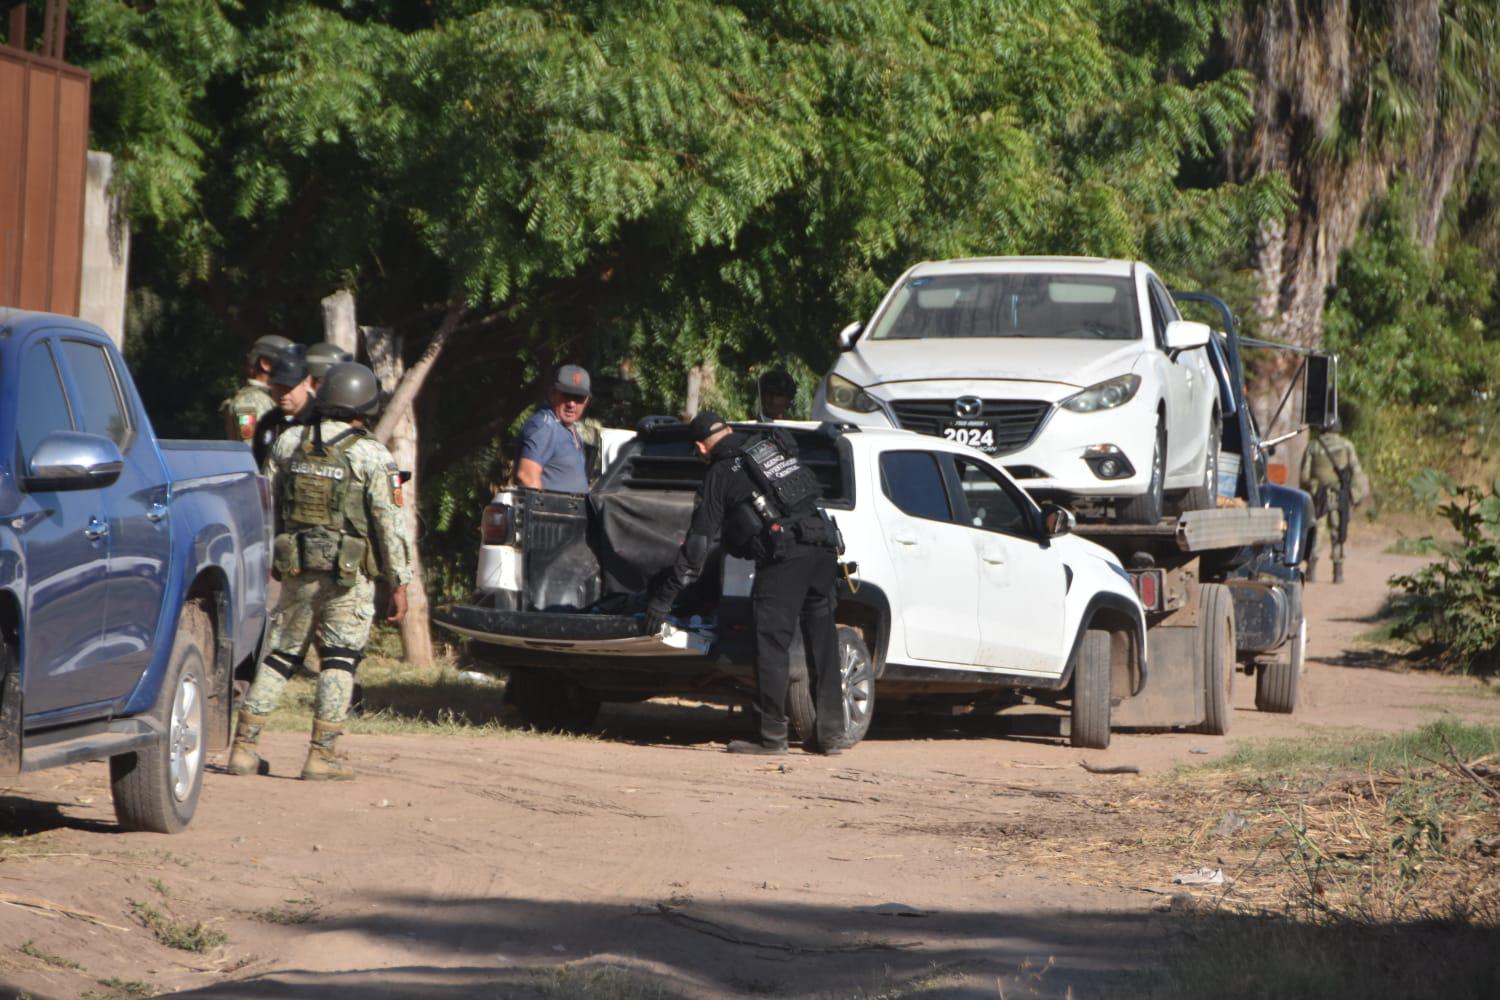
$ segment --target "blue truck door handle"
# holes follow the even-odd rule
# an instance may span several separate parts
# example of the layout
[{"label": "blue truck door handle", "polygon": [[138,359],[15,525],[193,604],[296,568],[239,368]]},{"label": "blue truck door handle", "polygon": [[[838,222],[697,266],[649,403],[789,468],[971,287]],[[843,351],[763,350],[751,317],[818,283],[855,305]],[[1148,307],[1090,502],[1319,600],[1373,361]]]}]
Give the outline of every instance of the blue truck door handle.
[{"label": "blue truck door handle", "polygon": [[109,524],[97,517],[91,517],[87,526],[83,530],[86,537],[92,541],[97,541],[105,537],[109,534]]},{"label": "blue truck door handle", "polygon": [[153,501],[149,506],[146,515],[147,519],[154,523],[159,522],[165,518],[169,511],[166,503],[159,501]]}]

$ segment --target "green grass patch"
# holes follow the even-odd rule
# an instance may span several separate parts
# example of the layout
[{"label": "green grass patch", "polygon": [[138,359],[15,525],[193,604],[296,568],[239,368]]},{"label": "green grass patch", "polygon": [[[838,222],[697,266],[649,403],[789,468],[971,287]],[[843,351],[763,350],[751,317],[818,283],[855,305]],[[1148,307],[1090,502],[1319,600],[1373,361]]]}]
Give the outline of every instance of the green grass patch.
[{"label": "green grass patch", "polygon": [[1409,556],[1418,556],[1431,555],[1437,552],[1438,542],[1431,536],[1415,536],[1401,535],[1388,544],[1384,550],[1385,554]]},{"label": "green grass patch", "polygon": [[665,986],[655,983],[632,971],[609,965],[569,965],[540,970],[534,973],[532,984],[539,993],[550,1000],[669,1000],[677,995],[667,990]]},{"label": "green grass patch", "polygon": [[1311,770],[1357,770],[1371,768],[1382,770],[1424,765],[1447,757],[1446,741],[1452,745],[1461,759],[1468,760],[1500,751],[1500,726],[1469,724],[1448,720],[1431,722],[1416,731],[1381,736],[1361,730],[1332,731],[1298,739],[1237,744],[1229,755],[1200,766],[1211,769],[1246,770],[1268,775],[1288,775]]},{"label": "green grass patch", "polygon": [[101,993],[97,990],[91,990],[84,995],[84,1000],[144,1000],[144,997],[158,997],[162,992],[152,985],[138,979],[99,979],[99,984],[111,993]]},{"label": "green grass patch", "polygon": [[299,925],[318,920],[320,908],[312,896],[307,896],[299,899],[285,900],[283,906],[253,911],[250,915],[255,919],[262,922],[279,925]]},{"label": "green grass patch", "polygon": [[107,979],[98,980],[99,985],[106,987],[110,992],[104,993],[91,990],[84,993],[83,1000],[140,1000],[160,995],[160,990],[151,983],[143,981],[130,981],[112,977]]},{"label": "green grass patch", "polygon": [[[492,679],[487,683],[464,678],[453,661],[443,661],[429,669],[419,669],[395,657],[376,654],[362,662],[356,676],[362,690],[361,702],[346,724],[346,733],[370,735],[401,735],[406,734],[497,737],[523,734],[558,739],[595,739],[587,734],[539,734],[523,726],[514,710],[504,704],[504,681]],[[286,686],[280,704],[268,724],[270,730],[305,732],[310,731],[316,694],[317,676],[297,675]]]},{"label": "green grass patch", "polygon": [[[516,729],[515,715],[503,706],[504,683],[477,683],[461,678],[452,663],[443,663],[430,669],[418,669],[398,659],[374,655],[360,664],[357,679],[362,689],[362,699],[357,714],[350,717],[346,730],[358,734],[395,734],[498,735]],[[279,706],[268,725],[272,730],[310,730],[316,693],[317,678],[298,675],[288,683]]]},{"label": "green grass patch", "polygon": [[83,970],[83,965],[60,956],[47,953],[37,948],[32,940],[27,940],[20,945],[18,950],[23,954],[36,959],[48,965],[56,968],[77,971]]},{"label": "green grass patch", "polygon": [[128,900],[136,916],[161,944],[175,949],[198,953],[204,953],[227,942],[228,936],[222,930],[204,925],[201,921],[191,923],[177,919],[173,915],[150,904],[134,900]]}]

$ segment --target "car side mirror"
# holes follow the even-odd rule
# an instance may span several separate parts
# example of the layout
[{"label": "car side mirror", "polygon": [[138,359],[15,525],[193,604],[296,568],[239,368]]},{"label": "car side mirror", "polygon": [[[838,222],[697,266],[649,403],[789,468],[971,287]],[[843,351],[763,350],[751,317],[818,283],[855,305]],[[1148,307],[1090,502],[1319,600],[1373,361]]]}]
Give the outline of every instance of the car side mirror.
[{"label": "car side mirror", "polygon": [[1165,332],[1165,345],[1168,350],[1184,350],[1207,346],[1211,337],[1211,328],[1206,324],[1193,321],[1177,320],[1168,323]]},{"label": "car side mirror", "polygon": [[1323,431],[1336,430],[1339,425],[1337,391],[1337,355],[1314,353],[1306,357],[1306,378],[1303,397],[1303,423]]},{"label": "car side mirror", "polygon": [[97,435],[71,431],[57,431],[46,435],[33,451],[22,485],[27,491],[40,492],[102,488],[112,485],[120,476],[124,462],[121,452],[111,439]]},{"label": "car side mirror", "polygon": [[856,338],[862,328],[862,323],[858,321],[854,321],[843,328],[838,335],[838,341],[841,351],[847,351],[851,349]]},{"label": "car side mirror", "polygon": [[1055,503],[1048,502],[1041,505],[1042,518],[1047,537],[1058,537],[1069,534],[1073,531],[1076,525],[1076,518],[1071,511]]}]

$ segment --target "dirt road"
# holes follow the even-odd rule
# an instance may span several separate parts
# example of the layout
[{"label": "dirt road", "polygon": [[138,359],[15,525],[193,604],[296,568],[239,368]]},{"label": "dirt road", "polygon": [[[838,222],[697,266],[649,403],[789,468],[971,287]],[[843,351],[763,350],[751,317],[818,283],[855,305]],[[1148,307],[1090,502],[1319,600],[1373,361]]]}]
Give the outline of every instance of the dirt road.
[{"label": "dirt road", "polygon": [[[346,741],[361,775],[352,785],[314,786],[295,780],[306,738],[274,733],[266,738],[276,777],[248,779],[209,773],[195,825],[175,838],[114,832],[103,766],[83,766],[22,778],[0,792],[0,986],[35,997],[136,997],[157,989],[217,997],[720,996],[1064,996],[1118,995],[1154,958],[1171,929],[1169,873],[1200,858],[1142,858],[1139,887],[1102,889],[1079,883],[1064,860],[1071,830],[1156,773],[1224,753],[1231,740],[1190,734],[1117,735],[1109,752],[1076,752],[1055,738],[1007,735],[1005,721],[915,731],[886,728],[836,760],[795,753],[771,762],[725,756],[726,714],[702,707],[643,706],[605,711],[609,738],[363,736]],[[1466,719],[1500,720],[1500,701],[1465,681],[1377,669],[1355,641],[1383,601],[1385,578],[1418,562],[1382,553],[1379,538],[1357,543],[1345,586],[1313,585],[1308,594],[1311,663],[1298,716],[1258,715],[1249,683],[1238,685],[1233,739],[1271,739],[1342,727],[1404,730],[1445,712]],[[163,946],[144,925],[155,914],[164,933],[219,932],[226,938],[200,954]],[[1038,837],[1055,841],[1052,864],[1015,860]],[[1143,775],[1094,775],[1078,764],[1137,764]]]}]

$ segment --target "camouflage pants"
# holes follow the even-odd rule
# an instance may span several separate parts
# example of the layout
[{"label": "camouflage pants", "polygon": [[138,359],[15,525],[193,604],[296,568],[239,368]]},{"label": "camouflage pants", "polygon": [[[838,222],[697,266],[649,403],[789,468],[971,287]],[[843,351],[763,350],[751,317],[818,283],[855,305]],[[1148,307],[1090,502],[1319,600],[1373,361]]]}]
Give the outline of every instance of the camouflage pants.
[{"label": "camouflage pants", "polygon": [[342,659],[356,664],[367,643],[374,615],[374,582],[363,577],[352,587],[338,587],[331,573],[311,572],[282,580],[281,595],[272,614],[268,639],[269,652],[258,668],[255,680],[245,701],[245,709],[257,715],[269,715],[278,705],[291,669],[301,662],[315,642],[325,665],[318,675],[315,717],[326,722],[343,722],[347,717],[354,689],[353,669],[329,669],[330,662]]},{"label": "camouflage pants", "polygon": [[1342,563],[1344,559],[1344,544],[1335,542],[1340,526],[1340,515],[1337,505],[1337,495],[1330,497],[1330,507],[1317,521],[1317,529],[1309,558],[1315,561],[1331,554],[1332,562]]}]

